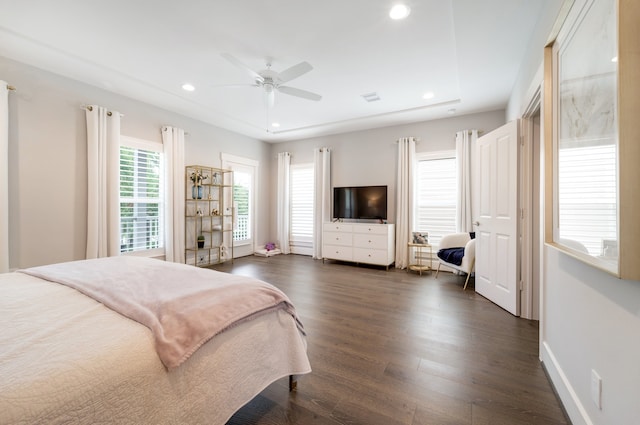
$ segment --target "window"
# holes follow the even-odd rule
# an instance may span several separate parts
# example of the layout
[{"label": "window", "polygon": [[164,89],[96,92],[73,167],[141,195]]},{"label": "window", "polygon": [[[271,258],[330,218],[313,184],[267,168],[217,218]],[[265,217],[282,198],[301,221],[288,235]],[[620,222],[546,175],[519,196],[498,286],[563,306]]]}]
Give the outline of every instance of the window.
[{"label": "window", "polygon": [[427,154],[419,154],[418,158],[416,175],[415,224],[414,231],[428,232],[429,243],[436,249],[441,239],[444,235],[456,232],[457,177],[455,151]]},{"label": "window", "polygon": [[314,172],[313,163],[308,164],[303,164],[291,165],[290,172],[290,238],[291,252],[295,254],[313,255],[313,224],[314,212],[313,208],[314,200]]},{"label": "window", "polygon": [[234,183],[233,190],[234,202],[236,210],[237,224],[234,230],[234,241],[241,241],[251,239],[252,235],[252,231],[250,219],[250,207],[251,175],[245,172],[237,171],[234,174]]},{"label": "window", "polygon": [[148,254],[162,254],[164,246],[163,180],[162,145],[157,143],[122,137],[120,149],[120,188],[119,192],[121,253],[136,252],[143,251]]},{"label": "window", "polygon": [[234,209],[235,207],[233,241],[234,239],[234,257],[239,257],[253,254],[255,241],[256,225],[255,197],[257,192],[258,161],[228,154],[222,152],[221,156],[222,168],[233,171]]}]

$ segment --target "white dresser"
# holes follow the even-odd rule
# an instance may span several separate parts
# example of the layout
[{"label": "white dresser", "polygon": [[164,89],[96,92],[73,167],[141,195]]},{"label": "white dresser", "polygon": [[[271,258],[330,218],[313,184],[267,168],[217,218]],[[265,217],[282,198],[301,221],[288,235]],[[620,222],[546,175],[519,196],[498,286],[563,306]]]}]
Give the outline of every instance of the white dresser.
[{"label": "white dresser", "polygon": [[379,265],[387,267],[395,261],[395,229],[394,224],[380,224],[336,222],[332,223],[324,223],[323,230],[323,259],[330,259],[360,263]]}]

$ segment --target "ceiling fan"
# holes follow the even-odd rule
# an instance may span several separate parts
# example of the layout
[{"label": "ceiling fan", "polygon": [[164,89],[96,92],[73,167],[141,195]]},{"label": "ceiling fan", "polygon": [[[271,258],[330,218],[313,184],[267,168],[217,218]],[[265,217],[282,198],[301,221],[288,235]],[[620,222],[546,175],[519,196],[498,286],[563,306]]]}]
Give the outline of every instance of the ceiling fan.
[{"label": "ceiling fan", "polygon": [[247,84],[247,86],[258,87],[264,89],[266,102],[269,108],[273,107],[275,94],[276,90],[282,93],[314,101],[320,101],[322,96],[312,92],[296,88],[282,85],[314,69],[308,62],[304,61],[285,70],[279,73],[272,70],[270,60],[267,60],[266,69],[259,71],[254,71],[246,65],[230,54],[226,53],[220,54],[229,62],[248,73],[254,80],[254,84]]}]

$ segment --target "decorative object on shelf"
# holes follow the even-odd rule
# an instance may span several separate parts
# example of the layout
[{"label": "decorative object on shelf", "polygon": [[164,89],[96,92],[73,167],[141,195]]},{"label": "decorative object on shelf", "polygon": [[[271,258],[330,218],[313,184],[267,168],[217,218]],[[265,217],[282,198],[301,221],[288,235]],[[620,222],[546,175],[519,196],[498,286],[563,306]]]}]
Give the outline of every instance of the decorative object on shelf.
[{"label": "decorative object on shelf", "polygon": [[428,232],[414,232],[412,233],[413,237],[413,244],[428,244]]},{"label": "decorative object on shelf", "polygon": [[219,214],[219,213],[218,209],[216,209],[214,208],[211,212],[212,215],[214,216],[218,216]]},{"label": "decorative object on shelf", "polygon": [[194,186],[196,185],[192,186],[192,198],[195,199],[202,199],[203,195],[203,187],[201,186]]},{"label": "decorative object on shelf", "polygon": [[208,176],[203,174],[201,170],[198,169],[190,173],[190,179],[193,183],[192,190],[192,199],[202,199],[203,195],[203,189],[202,184],[204,180],[208,179]]},{"label": "decorative object on shelf", "polygon": [[220,179],[220,173],[216,172],[214,172],[213,175],[213,179],[212,183],[215,185],[221,184]]},{"label": "decorative object on shelf", "polygon": [[197,244],[198,248],[204,248],[205,240],[205,239],[204,235],[199,235],[197,238]]},{"label": "decorative object on shelf", "polygon": [[191,173],[190,178],[193,184],[197,186],[201,186],[204,180],[208,179],[208,176],[203,174],[201,170],[196,170]]}]

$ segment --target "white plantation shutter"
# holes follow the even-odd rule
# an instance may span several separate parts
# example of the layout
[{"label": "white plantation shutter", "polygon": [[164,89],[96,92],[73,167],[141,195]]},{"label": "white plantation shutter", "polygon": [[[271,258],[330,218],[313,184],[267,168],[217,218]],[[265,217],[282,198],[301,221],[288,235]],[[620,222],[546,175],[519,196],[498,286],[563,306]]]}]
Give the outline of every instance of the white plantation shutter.
[{"label": "white plantation shutter", "polygon": [[558,184],[559,198],[562,202],[559,219],[560,225],[560,238],[578,241],[587,249],[590,255],[603,255],[603,240],[617,241],[616,176],[616,146],[612,144],[559,149],[558,154]]},{"label": "white plantation shutter", "polygon": [[290,239],[291,249],[293,253],[300,254],[312,255],[313,233],[313,221],[314,213],[313,209],[314,197],[314,175],[313,164],[299,164],[291,165],[290,171],[291,175],[290,184],[291,188],[290,197]]},{"label": "white plantation shutter", "polygon": [[234,189],[233,193],[234,205],[236,211],[235,218],[236,222],[234,226],[233,237],[233,241],[246,241],[252,239],[252,233],[250,216],[251,208],[251,187],[252,175],[246,172],[235,169],[234,172]]},{"label": "white plantation shutter", "polygon": [[136,142],[132,139],[122,138],[122,144],[120,148],[120,252],[160,250],[164,247],[164,228],[163,195],[162,145],[151,143],[147,144]]},{"label": "white plantation shutter", "polygon": [[415,231],[428,232],[429,243],[434,246],[434,252],[436,251],[440,240],[444,235],[456,232],[457,178],[455,152],[419,158],[416,176],[416,198]]}]

